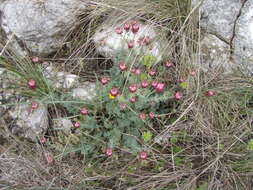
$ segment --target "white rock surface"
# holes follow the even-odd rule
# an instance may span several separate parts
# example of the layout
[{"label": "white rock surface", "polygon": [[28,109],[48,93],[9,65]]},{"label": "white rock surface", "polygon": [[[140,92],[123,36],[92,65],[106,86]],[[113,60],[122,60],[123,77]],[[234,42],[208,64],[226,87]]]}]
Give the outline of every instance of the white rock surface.
[{"label": "white rock surface", "polygon": [[236,25],[235,31],[234,46],[234,55],[237,62],[240,63],[242,69],[246,72],[252,75],[253,75],[253,1],[251,0],[247,0],[249,1],[246,1]]},{"label": "white rock surface", "polygon": [[[202,69],[207,71],[210,68],[219,67],[223,67],[226,72],[230,72],[233,68],[237,68],[241,71],[247,74],[253,75],[253,5],[253,1],[251,0],[242,1],[238,0],[193,0],[193,7],[200,5],[199,6],[200,19],[199,23],[200,27],[204,29],[207,34],[208,35],[204,34],[204,38],[201,43],[201,61],[200,65]],[[231,47],[230,46],[234,48],[230,51]]]},{"label": "white rock surface", "polygon": [[44,76],[51,81],[54,87],[59,88],[66,88],[66,89],[75,87],[79,85],[79,76],[72,74],[71,74],[64,72],[58,72],[56,68],[52,65],[54,64],[49,64],[45,66],[43,73]]},{"label": "white rock surface", "polygon": [[[123,28],[124,23],[129,23],[132,21],[127,21],[123,23],[111,24],[114,23],[110,20],[105,21],[100,28],[98,28],[93,37],[94,42],[96,47],[96,51],[107,58],[111,58],[114,62],[117,56],[121,53],[125,55],[129,55],[130,50],[133,54],[133,56],[139,55],[137,56],[151,55],[156,58],[156,62],[160,62],[163,58],[163,54],[166,53],[166,49],[168,44],[168,42],[164,36],[165,34],[160,28],[159,34],[158,31],[159,29],[156,29],[154,26],[146,24],[142,22],[138,21],[140,28],[138,32],[134,34],[131,30],[127,31],[123,29],[123,34],[118,34],[114,31],[118,28]],[[150,45],[145,46],[141,46],[137,41],[141,39],[147,37],[151,38]],[[131,49],[129,49],[127,43],[132,40],[134,41],[134,47]]]},{"label": "white rock surface", "polygon": [[11,47],[20,55],[24,55],[24,49],[26,49],[21,46],[24,46],[30,51],[41,56],[50,54],[59,49],[62,45],[65,36],[77,23],[76,13],[80,10],[85,8],[85,2],[78,0],[7,0],[0,3],[0,21],[1,27],[5,33],[8,39],[12,38],[12,43],[10,43]]},{"label": "white rock surface", "polygon": [[90,82],[86,82],[82,84],[83,85],[79,87],[72,90],[72,96],[74,97],[81,98],[79,99],[86,101],[84,100],[89,100],[93,99],[96,95],[96,87],[95,83]]},{"label": "white rock surface", "polygon": [[233,29],[237,16],[239,13],[242,4],[240,0],[193,0],[192,4],[194,8],[195,7],[199,5],[200,21],[199,20],[200,27],[204,29],[209,33],[219,36],[223,38],[228,42],[229,42],[233,35]]},{"label": "white rock surface", "polygon": [[58,131],[60,131],[67,132],[67,133],[71,131],[71,129],[73,126],[72,122],[71,121],[71,120],[63,118],[60,118],[56,119],[52,122],[54,122],[54,129]]},{"label": "white rock surface", "polygon": [[46,132],[47,129],[49,124],[48,121],[48,112],[47,107],[41,104],[40,103],[38,108],[32,111],[31,110],[31,104],[20,104],[15,107],[14,110],[9,111],[9,115],[15,120],[16,120],[16,125],[14,125],[11,129],[12,133],[18,136],[23,137],[29,139],[33,141],[37,141],[38,137],[42,135]]},{"label": "white rock surface", "polygon": [[235,66],[236,65],[231,62],[230,55],[230,46],[226,43],[215,36],[210,34],[205,34],[200,44],[201,51],[200,58],[200,63],[198,63],[198,67],[199,65],[201,69],[202,70],[206,72],[212,69],[216,69],[221,67],[225,69],[226,72],[230,72]]}]

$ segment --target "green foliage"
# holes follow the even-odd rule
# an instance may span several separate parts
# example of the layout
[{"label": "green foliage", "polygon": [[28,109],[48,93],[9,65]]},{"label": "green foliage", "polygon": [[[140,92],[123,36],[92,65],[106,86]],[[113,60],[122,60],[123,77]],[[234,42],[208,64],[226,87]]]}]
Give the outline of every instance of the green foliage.
[{"label": "green foliage", "polygon": [[143,139],[145,143],[149,142],[152,138],[152,133],[149,131],[145,132],[144,132],[142,136]]},{"label": "green foliage", "polygon": [[[13,83],[15,83],[15,90],[19,92],[21,94],[25,96],[32,97],[46,97],[52,94],[55,90],[47,79],[43,76],[43,72],[42,71],[43,69],[41,64],[32,63],[30,59],[24,58],[17,58],[19,57],[11,58],[6,58],[0,57],[0,67],[3,67],[7,69],[13,76]],[[36,81],[36,88],[31,91],[28,87],[27,89],[27,81],[31,79],[32,79]]]},{"label": "green foliage", "polygon": [[204,183],[202,184],[197,188],[194,190],[207,190],[208,188],[208,183]]},{"label": "green foliage", "polygon": [[148,67],[149,68],[155,63],[156,59],[154,56],[150,55],[147,55],[143,57],[143,65]]},{"label": "green foliage", "polygon": [[248,142],[247,149],[252,151],[253,149],[253,139],[252,139]]},{"label": "green foliage", "polygon": [[182,88],[185,89],[187,89],[188,85],[188,83],[186,82],[182,82],[178,85]]},{"label": "green foliage", "polygon": [[[172,94],[169,88],[165,87],[159,94],[151,85],[152,81],[156,80],[161,83],[166,83],[161,80],[165,74],[163,66],[156,67],[156,71],[163,71],[152,77],[148,75],[149,68],[154,60],[151,56],[147,56],[144,62],[140,62],[139,67],[142,72],[141,74],[131,73],[131,66],[126,60],[127,70],[121,72],[117,65],[113,66],[108,72],[108,76],[105,77],[110,79],[107,84],[102,84],[98,79],[97,84],[97,95],[93,100],[84,102],[67,96],[61,98],[63,101],[61,105],[65,107],[70,114],[69,116],[81,124],[79,130],[81,134],[80,143],[76,145],[76,150],[81,150],[82,153],[86,155],[93,155],[97,152],[106,148],[121,148],[135,154],[146,149],[149,144],[153,142],[151,130],[157,125],[156,118],[150,118],[148,113],[152,112],[156,115],[163,114],[169,111],[170,108],[163,109],[160,105],[165,105],[171,100]],[[80,110],[83,106],[89,110],[89,115],[80,115]],[[145,88],[141,87],[141,82],[144,78],[149,84],[149,86]],[[131,84],[135,84],[138,89],[134,92],[130,92],[129,87]],[[109,92],[113,88],[118,88],[118,93],[115,97]],[[130,102],[131,98],[136,98],[136,102]],[[162,122],[163,118],[159,118]]]}]

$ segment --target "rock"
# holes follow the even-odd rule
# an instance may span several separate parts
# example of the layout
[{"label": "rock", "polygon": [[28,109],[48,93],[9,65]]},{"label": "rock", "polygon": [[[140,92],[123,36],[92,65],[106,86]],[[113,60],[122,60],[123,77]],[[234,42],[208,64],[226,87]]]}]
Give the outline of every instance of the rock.
[{"label": "rock", "polygon": [[193,0],[192,5],[195,7],[199,5],[200,19],[199,23],[200,27],[204,29],[209,33],[213,34],[225,40],[225,41],[230,42],[231,39],[233,35],[233,28],[242,5],[242,3],[238,0]]},{"label": "rock", "polygon": [[154,138],[154,142],[160,145],[166,145],[171,137],[172,137],[171,134],[167,133],[161,135],[159,135]]},{"label": "rock", "polygon": [[81,86],[72,90],[72,96],[75,97],[80,98],[82,100],[92,100],[96,95],[96,87],[95,83],[89,82],[84,82]]},{"label": "rock", "polygon": [[231,62],[230,55],[230,48],[229,44],[226,43],[215,36],[210,34],[205,34],[203,38],[200,43],[201,48],[200,61],[198,64],[203,71],[206,72],[212,69],[216,69],[221,67],[224,68],[227,73],[231,71],[235,66],[236,65]]},{"label": "rock", "polygon": [[[124,30],[123,27],[124,23],[132,23],[129,21],[115,24],[111,24],[114,22],[110,19],[109,19],[103,23],[101,27],[97,29],[97,30],[92,38],[95,44],[97,52],[106,57],[114,60],[112,61],[116,61],[116,60],[121,53],[122,56],[129,55],[130,51],[131,51],[133,57],[137,56],[137,54],[141,58],[146,55],[151,55],[156,58],[156,62],[160,62],[163,58],[163,54],[166,50],[168,42],[164,36],[167,33],[163,33],[160,29],[159,35],[155,27],[144,23],[139,21],[137,22],[140,28],[139,31],[134,34],[131,29],[128,31]],[[133,45],[134,47],[130,49],[128,47],[128,42],[130,42],[133,41],[134,43]],[[115,30],[119,28],[123,29],[122,34],[118,34]],[[144,43],[146,38],[148,42],[147,45]],[[111,18],[114,19],[114,17]]]},{"label": "rock", "polygon": [[43,74],[45,78],[49,79],[54,87],[59,88],[71,88],[75,87],[79,85],[79,76],[73,74],[69,74],[65,72],[57,72],[56,68],[51,64],[49,62],[45,67],[43,71]]},{"label": "rock", "polygon": [[55,148],[59,150],[60,152],[65,147],[66,149],[66,145],[74,144],[78,144],[79,142],[79,136],[82,134],[80,130],[81,129],[75,129],[73,134],[73,125],[71,121],[71,120],[63,118],[58,118],[54,120],[53,123],[54,128],[57,133],[57,135],[54,139]]},{"label": "rock", "polygon": [[11,47],[20,55],[24,55],[25,49],[27,49],[33,53],[41,56],[45,56],[50,54],[58,50],[62,45],[65,36],[78,22],[76,17],[76,13],[80,10],[82,10],[86,7],[82,1],[78,0],[45,0],[41,1],[35,0],[6,0],[0,4],[0,21],[1,27],[5,34],[9,41],[11,37],[14,42],[10,43]]},{"label": "rock", "polygon": [[[205,29],[206,34],[201,42],[201,61],[200,68],[205,71],[211,68],[223,67],[225,72],[228,73],[234,69],[238,69],[246,74],[253,74],[253,20],[252,22],[253,14],[253,1],[225,0],[203,0],[203,4],[201,0],[193,0],[193,6],[199,6],[200,18],[199,24],[201,28]],[[231,52],[231,47],[233,48]]]},{"label": "rock", "polygon": [[77,86],[79,77],[76,75],[72,74],[69,74],[65,75],[63,86],[63,88],[71,88],[75,86]]},{"label": "rock", "polygon": [[71,121],[71,120],[63,118],[60,118],[56,119],[53,121],[54,129],[58,131],[62,131],[65,132],[70,133],[71,129],[73,126],[72,122]]},{"label": "rock", "polygon": [[8,106],[6,104],[10,103],[11,102],[12,104],[18,101],[21,97],[19,96],[17,91],[15,91],[15,86],[12,84],[16,81],[20,79],[12,74],[14,73],[9,72],[8,70],[4,68],[0,68],[0,118],[2,117],[3,113],[7,110]]},{"label": "rock", "polygon": [[246,1],[243,8],[242,9],[241,14],[237,22],[235,30],[235,37],[233,42],[234,46],[234,52],[235,60],[239,63],[240,63],[242,69],[246,72],[252,75],[253,75],[253,1],[251,0],[247,0],[249,1]]},{"label": "rock", "polygon": [[34,110],[31,110],[31,104],[20,104],[15,107],[14,110],[10,110],[9,113],[12,119],[16,120],[16,124],[11,127],[11,132],[16,135],[20,137],[23,137],[36,142],[39,136],[43,136],[46,131],[47,130],[49,125],[48,116],[48,112],[47,107],[41,104],[40,103],[38,108]]}]

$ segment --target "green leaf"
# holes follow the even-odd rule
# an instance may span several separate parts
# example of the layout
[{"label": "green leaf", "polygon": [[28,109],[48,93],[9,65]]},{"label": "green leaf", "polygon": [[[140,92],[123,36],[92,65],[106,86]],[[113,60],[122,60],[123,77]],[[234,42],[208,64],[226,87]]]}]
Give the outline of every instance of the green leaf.
[{"label": "green leaf", "polygon": [[188,83],[186,82],[181,82],[179,86],[184,89],[187,89],[188,85]]},{"label": "green leaf", "polygon": [[178,142],[178,138],[177,137],[173,137],[170,139],[171,143],[176,144]]},{"label": "green leaf", "polygon": [[252,139],[248,142],[247,149],[252,151],[253,149],[253,139]]},{"label": "green leaf", "polygon": [[147,55],[143,57],[143,65],[148,66],[146,67],[150,67],[155,63],[156,59],[154,56],[151,55]]},{"label": "green leaf", "polygon": [[82,128],[91,129],[99,128],[101,126],[97,125],[96,119],[95,121],[94,117],[86,117],[84,123],[81,123],[81,126]]},{"label": "green leaf", "polygon": [[176,146],[172,146],[172,149],[173,153],[177,153],[182,151],[182,148],[178,146],[174,145]]},{"label": "green leaf", "polygon": [[124,135],[124,143],[126,147],[130,148],[131,151],[137,152],[141,150],[141,148],[139,144],[134,137],[128,135]]},{"label": "green leaf", "polygon": [[175,157],[174,160],[176,166],[182,165],[184,161],[184,159],[179,157]]},{"label": "green leaf", "polygon": [[208,183],[203,183],[205,184],[201,184],[197,189],[194,190],[207,190],[208,188]]},{"label": "green leaf", "polygon": [[142,73],[140,76],[140,79],[143,80],[147,80],[148,79],[148,75],[146,73]]},{"label": "green leaf", "polygon": [[149,142],[150,141],[152,137],[152,133],[149,131],[145,132],[142,134],[142,137],[145,143]]}]

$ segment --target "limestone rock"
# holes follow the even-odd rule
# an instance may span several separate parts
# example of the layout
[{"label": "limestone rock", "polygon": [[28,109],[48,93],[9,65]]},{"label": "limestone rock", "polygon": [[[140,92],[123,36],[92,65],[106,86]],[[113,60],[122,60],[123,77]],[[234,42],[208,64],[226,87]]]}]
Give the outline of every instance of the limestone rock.
[{"label": "limestone rock", "polygon": [[43,73],[44,77],[51,81],[54,87],[59,88],[67,88],[65,89],[76,87],[79,85],[79,76],[72,74],[71,74],[64,72],[58,72],[57,70],[53,65],[53,64],[48,63],[45,67]]},{"label": "limestone rock", "polygon": [[[156,57],[156,62],[160,62],[163,58],[163,54],[166,50],[168,42],[164,36],[167,33],[163,33],[161,29],[158,34],[157,27],[138,21],[136,21],[139,26],[139,31],[135,33],[132,32],[130,27],[129,31],[124,30],[124,23],[130,24],[131,27],[131,20],[121,23],[112,24],[113,22],[109,19],[104,22],[100,28],[98,28],[93,37],[94,42],[96,47],[96,51],[107,58],[111,58],[114,62],[121,53],[124,56],[129,54],[131,52],[132,57],[138,56],[141,57],[150,55]],[[128,48],[128,43],[133,41],[133,48]],[[121,32],[115,30],[122,30],[122,34],[118,34]]]},{"label": "limestone rock", "polygon": [[90,100],[96,96],[96,87],[95,83],[89,82],[84,82],[81,86],[72,90],[72,96],[75,97],[80,98],[82,100]]},{"label": "limestone rock", "polygon": [[80,10],[85,8],[84,2],[79,0],[45,0],[41,1],[35,0],[7,0],[0,4],[0,12],[1,10],[0,19],[0,24],[8,40],[12,41],[10,44],[11,46],[17,54],[22,56],[26,54],[24,50],[26,48],[30,51],[36,54],[43,56],[53,53],[61,47],[65,36],[77,23],[76,13]]},{"label": "limestone rock", "polygon": [[199,23],[200,27],[206,30],[206,32],[216,35],[222,38],[228,42],[230,41],[233,35],[233,31],[234,25],[240,10],[242,3],[238,0],[193,0],[192,4],[193,6],[194,7],[199,6],[200,19]]},{"label": "limestone rock", "polygon": [[248,73],[252,75],[253,75],[253,1],[249,0],[247,1],[246,1],[236,25],[234,43],[234,55],[236,60],[240,65],[243,70]]},{"label": "limestone rock", "polygon": [[73,126],[72,122],[71,121],[71,120],[63,118],[58,118],[60,119],[55,119],[53,123],[54,123],[54,129],[58,131],[62,131],[68,133],[70,133],[71,129]]},{"label": "limestone rock", "polygon": [[20,137],[23,137],[36,142],[38,137],[44,135],[49,125],[48,120],[48,112],[47,107],[41,104],[40,103],[38,109],[31,110],[31,105],[29,104],[19,104],[21,105],[17,105],[14,109],[9,111],[9,115],[16,121],[14,126],[12,126],[11,131],[14,134]]},{"label": "limestone rock", "polygon": [[213,69],[222,68],[221,67],[225,69],[225,72],[230,72],[235,66],[235,65],[230,59],[230,48],[229,44],[226,43],[215,36],[210,34],[205,34],[200,44],[201,50],[200,58],[200,62],[198,66],[200,66],[201,70],[205,71],[206,72],[209,70]]}]

